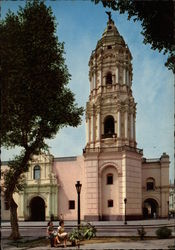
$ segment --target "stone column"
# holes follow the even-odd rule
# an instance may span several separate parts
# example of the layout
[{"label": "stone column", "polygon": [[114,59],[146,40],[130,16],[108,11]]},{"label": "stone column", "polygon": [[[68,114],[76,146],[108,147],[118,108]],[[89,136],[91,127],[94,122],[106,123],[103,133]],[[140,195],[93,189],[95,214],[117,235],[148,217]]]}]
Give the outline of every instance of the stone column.
[{"label": "stone column", "polygon": [[101,136],[101,124],[100,117],[100,113],[98,113],[97,116],[97,140],[100,140]]},{"label": "stone column", "polygon": [[93,87],[93,75],[94,74],[90,73],[90,80],[89,78],[90,82],[90,93],[92,91]]},{"label": "stone column", "polygon": [[125,138],[128,138],[128,113],[126,110],[125,115]]},{"label": "stone column", "polygon": [[135,142],[136,140],[136,128],[135,126],[136,122],[136,118],[134,114],[133,125],[133,137]]},{"label": "stone column", "polygon": [[98,80],[99,78],[99,83],[97,87],[99,87],[101,83],[101,73],[102,75],[101,70],[97,71],[99,72],[99,76]]},{"label": "stone column", "polygon": [[48,178],[47,177],[46,171],[47,167],[46,163],[44,166],[44,179]]},{"label": "stone column", "polygon": [[118,65],[116,68],[116,83],[119,83],[119,78]]},{"label": "stone column", "polygon": [[114,133],[117,134],[117,138],[118,136],[118,130],[117,123],[118,125],[117,121],[117,117],[114,122],[114,127],[115,125],[114,129],[115,129]]},{"label": "stone column", "polygon": [[92,120],[91,122],[91,117],[89,117],[89,142],[91,142],[91,124]]},{"label": "stone column", "polygon": [[132,74],[133,73],[129,72],[129,84],[131,87],[132,79]]},{"label": "stone column", "polygon": [[131,139],[133,139],[133,114],[131,112],[130,119],[130,127],[131,135]]},{"label": "stone column", "polygon": [[118,137],[121,137],[121,114],[119,110],[117,114],[117,119],[118,123],[116,124],[118,124],[118,128],[117,131]]},{"label": "stone column", "polygon": [[101,93],[103,89],[102,85],[103,87],[103,68],[101,66],[100,72],[101,72],[100,76],[101,74],[100,81],[99,85],[100,87],[100,91]]},{"label": "stone column", "polygon": [[126,70],[127,69],[123,68],[123,84],[126,84]]},{"label": "stone column", "polygon": [[94,141],[94,115],[92,115],[91,118],[91,141]]},{"label": "stone column", "polygon": [[34,166],[32,166],[30,172],[30,178],[32,181],[33,177],[33,172]]},{"label": "stone column", "polygon": [[90,138],[89,137],[89,118],[87,118],[86,123],[86,145],[88,143]]},{"label": "stone column", "polygon": [[127,84],[129,87],[129,70],[127,70]]}]

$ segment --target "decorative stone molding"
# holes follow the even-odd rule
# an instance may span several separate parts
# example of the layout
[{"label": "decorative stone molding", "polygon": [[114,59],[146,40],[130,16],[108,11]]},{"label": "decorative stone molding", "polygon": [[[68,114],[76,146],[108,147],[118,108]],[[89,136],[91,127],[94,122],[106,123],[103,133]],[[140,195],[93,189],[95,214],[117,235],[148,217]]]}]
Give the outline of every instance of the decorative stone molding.
[{"label": "decorative stone molding", "polygon": [[116,163],[112,162],[106,162],[102,164],[99,168],[99,175],[101,178],[101,175],[104,169],[108,167],[113,167],[117,170],[118,174],[118,175],[122,175],[121,169]]},{"label": "decorative stone molding", "polygon": [[148,194],[150,195],[146,194],[143,193],[142,200],[143,205],[145,200],[146,201],[148,199],[152,199],[156,201],[158,205],[159,207],[160,205],[160,194],[155,196],[155,195]]},{"label": "decorative stone molding", "polygon": [[44,192],[42,193],[33,192],[32,194],[28,195],[27,200],[27,206],[29,206],[32,199],[36,197],[36,196],[42,198],[44,201],[46,205],[47,201],[46,194]]}]

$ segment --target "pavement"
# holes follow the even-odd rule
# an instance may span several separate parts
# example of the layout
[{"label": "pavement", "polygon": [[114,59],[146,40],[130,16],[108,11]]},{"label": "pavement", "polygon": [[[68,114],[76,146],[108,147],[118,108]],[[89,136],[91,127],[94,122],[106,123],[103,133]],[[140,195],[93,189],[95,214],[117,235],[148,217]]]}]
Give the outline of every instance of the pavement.
[{"label": "pavement", "polygon": [[[111,236],[119,238],[121,237],[128,237],[137,236],[137,228],[144,226],[147,233],[146,236],[155,236],[155,230],[160,227],[165,225],[172,229],[173,233],[173,237],[175,237],[175,219],[168,220],[156,220],[134,221],[129,221],[126,226],[120,221],[105,221],[91,222],[97,229],[97,236],[107,237]],[[157,240],[159,239],[150,239],[146,238],[145,240],[130,241],[124,242],[125,241],[118,242],[96,243],[88,242],[88,244],[80,244],[80,246],[72,247],[68,242],[67,250],[85,249],[96,250],[100,249],[109,250],[119,250],[126,249],[131,250],[138,249],[142,250],[149,249],[164,250],[168,249],[175,250],[175,238]],[[29,240],[36,239],[39,237],[46,237],[46,228],[47,222],[19,222],[19,226],[21,235],[23,240]],[[10,242],[7,237],[9,236],[11,228],[9,222],[1,222],[1,249],[18,250],[26,250],[31,249],[27,246],[23,247],[18,247],[18,243],[16,241],[14,245],[8,244],[13,242]],[[76,225],[76,221],[65,221],[65,225],[66,231],[70,232]],[[33,250],[45,250],[56,249],[50,247],[48,242],[47,246],[42,246],[32,247]],[[57,247],[58,250],[65,249],[62,244]],[[54,226],[57,227],[58,222],[54,222]]]},{"label": "pavement", "polygon": [[[49,246],[50,245],[33,247],[32,250],[54,250],[52,249],[64,250],[62,249],[73,250],[81,249],[96,250],[100,249],[109,250],[120,250],[124,249],[131,250],[137,249],[144,250],[152,249],[153,250],[160,250],[173,249],[175,250],[175,240],[173,239],[166,239],[160,240],[156,239],[154,240],[147,240],[132,242],[114,242],[104,243],[84,244],[85,245],[80,244],[80,246],[73,247],[69,245],[65,248],[62,246],[64,245],[59,246],[56,248],[52,248]],[[2,250],[7,250],[5,249],[12,250],[27,250],[32,248],[26,247],[17,247],[4,244],[1,247]]]}]

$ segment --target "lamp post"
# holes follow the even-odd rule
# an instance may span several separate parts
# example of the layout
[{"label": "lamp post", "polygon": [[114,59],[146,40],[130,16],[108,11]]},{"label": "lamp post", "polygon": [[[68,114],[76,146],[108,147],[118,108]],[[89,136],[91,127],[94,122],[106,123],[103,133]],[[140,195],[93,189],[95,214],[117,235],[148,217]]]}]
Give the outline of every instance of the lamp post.
[{"label": "lamp post", "polygon": [[169,201],[167,201],[168,213],[168,221],[170,219],[169,210]]},{"label": "lamp post", "polygon": [[127,224],[126,215],[126,208],[127,198],[124,199],[125,209],[125,219],[124,224],[126,225]]},{"label": "lamp post", "polygon": [[78,221],[78,230],[80,226],[80,195],[82,184],[80,184],[80,181],[77,181],[77,183],[75,185],[77,191],[78,199],[78,209],[77,213]]}]

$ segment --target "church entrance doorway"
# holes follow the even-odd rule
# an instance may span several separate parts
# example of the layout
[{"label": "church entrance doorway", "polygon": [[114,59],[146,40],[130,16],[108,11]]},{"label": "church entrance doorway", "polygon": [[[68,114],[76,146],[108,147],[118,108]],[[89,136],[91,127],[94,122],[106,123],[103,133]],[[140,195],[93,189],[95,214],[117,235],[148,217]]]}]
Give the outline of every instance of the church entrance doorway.
[{"label": "church entrance doorway", "polygon": [[143,216],[145,219],[152,218],[157,218],[158,216],[158,205],[157,201],[151,198],[149,198],[144,201],[143,212]]},{"label": "church entrance doorway", "polygon": [[32,221],[45,221],[45,203],[43,199],[40,197],[39,196],[32,198],[32,199],[30,203],[30,207],[31,217],[30,217]]}]

